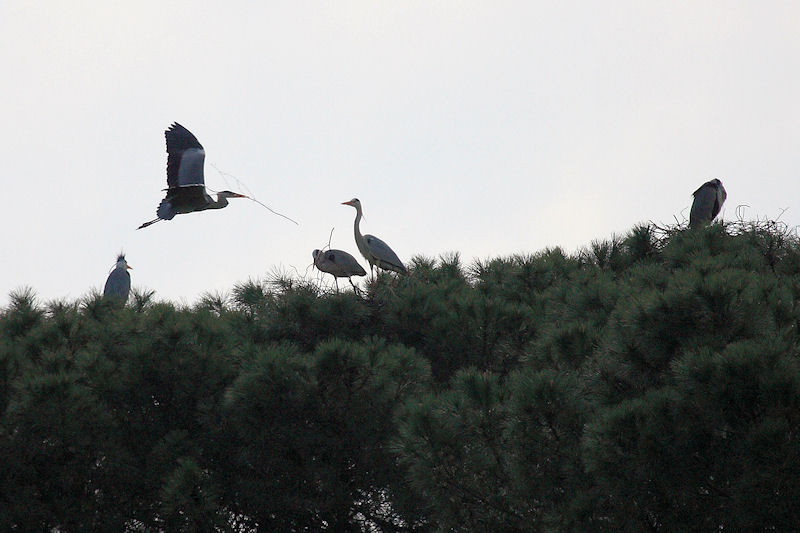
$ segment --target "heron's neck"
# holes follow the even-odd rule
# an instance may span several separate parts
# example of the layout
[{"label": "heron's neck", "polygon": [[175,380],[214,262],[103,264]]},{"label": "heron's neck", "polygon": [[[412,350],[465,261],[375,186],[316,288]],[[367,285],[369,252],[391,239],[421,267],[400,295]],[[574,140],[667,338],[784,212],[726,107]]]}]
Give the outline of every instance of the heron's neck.
[{"label": "heron's neck", "polygon": [[360,222],[362,217],[362,213],[360,209],[357,209],[356,217],[354,223],[354,233],[356,241],[360,242],[362,238],[362,235],[360,231]]},{"label": "heron's neck", "polygon": [[216,196],[216,200],[212,200],[207,206],[207,209],[220,209],[226,207],[229,203],[227,198],[218,194]]},{"label": "heron's neck", "polygon": [[362,213],[360,209],[357,209],[357,214],[354,223],[354,234],[357,247],[362,256],[363,256],[369,261],[371,266],[373,264],[372,259],[372,255],[368,246],[366,240],[362,235],[360,231],[360,222],[362,217]]}]

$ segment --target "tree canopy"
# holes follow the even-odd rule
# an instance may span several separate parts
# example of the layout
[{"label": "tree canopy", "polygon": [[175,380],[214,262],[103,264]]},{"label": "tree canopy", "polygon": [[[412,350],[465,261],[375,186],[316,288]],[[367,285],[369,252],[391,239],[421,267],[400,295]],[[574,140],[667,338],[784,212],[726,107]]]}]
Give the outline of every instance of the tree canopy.
[{"label": "tree canopy", "polygon": [[593,243],[573,255],[555,247],[532,254],[463,263],[457,254],[412,260],[407,278],[382,274],[361,293],[333,291],[311,280],[286,277],[240,284],[228,296],[206,295],[192,306],[179,306],[139,291],[124,308],[93,294],[76,301],[39,302],[32,289],[18,289],[0,315],[0,531],[719,531],[800,530],[800,365],[800,239],[775,223],[736,223],[695,229],[636,226],[627,235]]}]

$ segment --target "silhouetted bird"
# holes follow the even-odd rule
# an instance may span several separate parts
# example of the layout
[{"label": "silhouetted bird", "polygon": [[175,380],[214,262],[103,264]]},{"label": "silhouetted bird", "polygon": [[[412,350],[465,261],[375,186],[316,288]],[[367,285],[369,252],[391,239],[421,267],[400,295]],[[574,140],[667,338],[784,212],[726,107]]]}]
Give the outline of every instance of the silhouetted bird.
[{"label": "silhouetted bird", "polygon": [[727,197],[727,193],[719,179],[714,179],[705,183],[693,193],[694,198],[690,213],[690,220],[689,224],[692,229],[699,225],[711,222],[719,213],[723,204]]},{"label": "silhouetted bird", "polygon": [[132,268],[127,263],[124,254],[119,254],[116,265],[109,275],[105,284],[103,296],[106,298],[121,300],[123,304],[127,301],[131,285],[131,278],[128,269]]},{"label": "silhouetted bird", "polygon": [[357,213],[354,224],[354,233],[357,246],[363,257],[369,262],[371,275],[373,275],[373,266],[381,269],[394,271],[403,274],[407,274],[407,270],[394,251],[382,240],[372,235],[362,235],[360,231],[360,221],[362,217],[362,210],[361,203],[356,197],[342,205],[349,205],[355,208]]},{"label": "silhouetted bird", "polygon": [[353,276],[365,276],[366,272],[352,255],[342,250],[334,249],[323,251],[316,249],[312,253],[314,264],[320,271],[328,273],[334,276],[336,287],[338,292],[338,283],[337,278],[342,277],[347,277],[351,285],[355,286],[350,278]]},{"label": "silhouetted bird", "polygon": [[221,209],[228,205],[228,198],[248,198],[245,195],[228,191],[218,192],[216,201],[207,193],[204,183],[204,161],[205,151],[194,135],[178,123],[173,123],[165,133],[168,156],[167,167],[167,181],[168,187],[166,196],[159,205],[157,211],[157,218],[142,224],[138,229],[144,228],[161,220],[171,220],[175,215],[210,209]]}]

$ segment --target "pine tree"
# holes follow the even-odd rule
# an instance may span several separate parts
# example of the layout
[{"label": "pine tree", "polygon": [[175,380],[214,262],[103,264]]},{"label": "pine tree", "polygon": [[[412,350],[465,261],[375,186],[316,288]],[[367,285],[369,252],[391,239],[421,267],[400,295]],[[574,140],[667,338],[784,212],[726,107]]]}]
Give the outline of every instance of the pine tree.
[{"label": "pine tree", "polygon": [[795,505],[800,493],[800,241],[788,227],[768,222],[711,225],[703,228],[637,226],[627,235],[596,242],[571,255],[558,248],[464,265],[457,254],[412,260],[407,277],[382,274],[362,290],[335,293],[308,280],[282,276],[239,284],[227,295],[206,295],[192,308],[157,301],[152,292],[135,292],[127,307],[112,306],[95,293],[76,301],[39,302],[31,288],[15,291],[0,315],[0,530],[115,531],[451,531],[571,531],[800,530]]}]

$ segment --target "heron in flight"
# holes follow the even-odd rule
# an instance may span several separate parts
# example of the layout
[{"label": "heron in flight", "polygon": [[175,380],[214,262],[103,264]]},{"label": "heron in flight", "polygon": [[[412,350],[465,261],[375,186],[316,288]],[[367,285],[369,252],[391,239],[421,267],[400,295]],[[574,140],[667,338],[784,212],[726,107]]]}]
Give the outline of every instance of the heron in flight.
[{"label": "heron in flight", "polygon": [[407,270],[394,251],[382,240],[372,235],[362,235],[360,231],[360,223],[362,216],[362,210],[361,203],[356,197],[342,205],[350,205],[356,209],[356,217],[354,223],[354,230],[355,240],[358,248],[363,257],[369,262],[371,278],[374,276],[373,267],[392,271],[403,274],[407,274]]},{"label": "heron in flight", "polygon": [[204,181],[204,163],[205,153],[202,146],[194,135],[178,123],[173,123],[165,132],[168,157],[167,164],[167,194],[158,206],[156,218],[141,225],[138,229],[144,228],[161,220],[171,220],[176,215],[211,209],[221,209],[228,205],[228,198],[248,198],[245,195],[228,191],[219,192],[215,201],[206,191]]},{"label": "heron in flight", "polygon": [[104,298],[121,300],[123,304],[127,301],[131,285],[130,273],[127,271],[132,268],[127,263],[124,254],[119,254],[116,265],[109,275],[106,281],[103,294]]},{"label": "heron in flight", "polygon": [[356,288],[351,278],[353,276],[363,276],[367,273],[352,255],[342,250],[334,249],[323,251],[316,249],[312,253],[314,264],[320,271],[328,273],[334,276],[337,291],[338,293],[338,277],[347,277],[354,289]]},{"label": "heron in flight", "polygon": [[714,179],[705,183],[692,194],[694,198],[690,213],[690,218],[689,227],[694,228],[702,224],[711,222],[719,213],[723,204],[727,197],[727,193],[719,179]]}]

